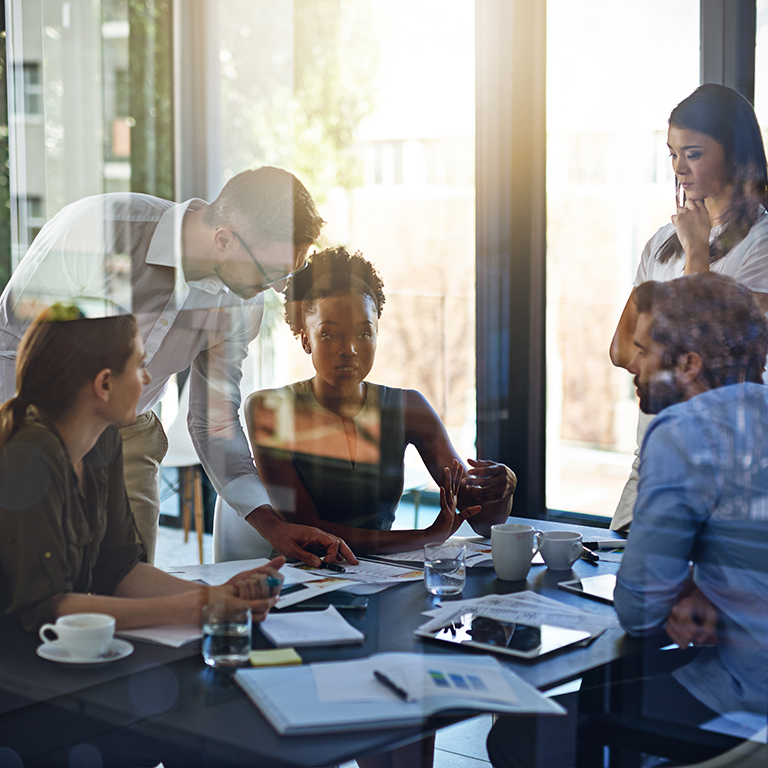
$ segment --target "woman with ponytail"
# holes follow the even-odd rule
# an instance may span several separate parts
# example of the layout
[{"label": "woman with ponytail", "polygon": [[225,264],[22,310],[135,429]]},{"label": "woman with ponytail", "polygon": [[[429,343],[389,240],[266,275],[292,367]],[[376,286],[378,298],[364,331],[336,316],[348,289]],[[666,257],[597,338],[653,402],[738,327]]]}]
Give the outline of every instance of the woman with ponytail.
[{"label": "woman with ponytail", "polygon": [[175,578],[145,563],[145,548],[137,534],[123,484],[122,445],[116,426],[134,420],[141,389],[150,379],[144,367],[144,350],[135,319],[131,315],[86,320],[75,307],[53,306],[33,322],[19,345],[16,370],[16,396],[0,406],[0,608],[30,631],[67,613],[100,612],[115,616],[118,629],[167,624],[199,623],[202,605],[213,599],[251,607],[255,619],[262,619],[274,602],[263,580],[282,565],[282,557],[261,569],[243,572],[221,587],[207,588]]},{"label": "woman with ponytail", "polygon": [[[670,223],[658,230],[644,248],[634,283],[635,288],[645,281],[667,281],[690,274],[712,271],[731,276],[751,290],[763,312],[768,309],[768,171],[761,132],[752,105],[736,91],[725,86],[710,83],[701,86],[674,108],[669,118],[668,143],[676,187],[676,211]],[[638,350],[633,343],[638,315],[633,288],[611,342],[610,357],[615,366],[628,368]],[[635,463],[611,524],[613,530],[626,531],[630,527],[637,490],[639,454],[636,450]],[[637,436],[639,446],[652,417],[640,414]]]}]

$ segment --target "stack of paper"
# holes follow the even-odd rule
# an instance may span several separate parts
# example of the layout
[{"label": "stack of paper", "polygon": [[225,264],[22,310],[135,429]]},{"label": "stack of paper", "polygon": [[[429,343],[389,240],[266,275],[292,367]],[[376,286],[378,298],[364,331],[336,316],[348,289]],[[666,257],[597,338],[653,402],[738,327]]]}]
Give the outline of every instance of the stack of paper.
[{"label": "stack of paper", "polygon": [[[235,679],[277,731],[282,734],[306,734],[402,727],[421,724],[430,716],[439,712],[465,713],[475,712],[564,714],[565,710],[553,701],[545,697],[492,657],[457,654],[427,654],[387,653],[355,661],[332,662],[296,667],[237,671]],[[395,686],[380,683],[383,676]]]},{"label": "stack of paper", "polygon": [[203,636],[200,626],[194,625],[167,625],[131,630],[125,630],[115,633],[120,637],[132,640],[139,640],[155,644],[178,648]]},{"label": "stack of paper", "polygon": [[[463,542],[466,546],[466,567],[493,567],[490,539],[479,537],[463,539],[459,537],[453,537],[450,542]],[[403,564],[411,564],[418,567],[423,567],[424,557],[423,549],[412,551],[379,555],[374,558],[379,561]],[[541,556],[537,553],[533,560],[533,564],[544,564]]]},{"label": "stack of paper", "polygon": [[263,634],[277,647],[349,644],[364,642],[365,635],[347,622],[334,607],[330,607],[323,611],[292,613],[270,614],[259,626]]},{"label": "stack of paper", "polygon": [[617,625],[617,620],[614,616],[609,618],[564,604],[530,591],[525,591],[517,593],[504,595],[489,595],[479,598],[451,602],[424,613],[433,618],[418,628],[417,632],[434,632],[456,620],[464,613],[471,611],[475,614],[502,621],[539,626],[543,624],[589,632],[590,636],[583,644],[589,643],[612,626]]},{"label": "stack of paper", "polygon": [[[336,578],[361,584],[377,584],[394,585],[423,579],[423,570],[397,565],[376,560],[361,559],[358,565],[344,564],[345,572],[333,575]],[[328,577],[329,571],[324,569],[317,569],[306,566],[298,566],[299,570],[316,576]]]},{"label": "stack of paper", "polygon": [[[285,565],[280,572],[284,579],[283,588],[288,593],[281,595],[276,606],[281,609],[331,591],[338,590],[345,587],[347,583],[329,575],[329,571],[308,571],[301,568]],[[212,564],[182,566],[169,568],[167,572],[181,579],[192,581],[198,581],[211,586],[221,585],[239,573],[265,565],[270,561],[265,558],[251,560],[229,561]],[[301,585],[301,588],[288,592],[286,588]]]}]

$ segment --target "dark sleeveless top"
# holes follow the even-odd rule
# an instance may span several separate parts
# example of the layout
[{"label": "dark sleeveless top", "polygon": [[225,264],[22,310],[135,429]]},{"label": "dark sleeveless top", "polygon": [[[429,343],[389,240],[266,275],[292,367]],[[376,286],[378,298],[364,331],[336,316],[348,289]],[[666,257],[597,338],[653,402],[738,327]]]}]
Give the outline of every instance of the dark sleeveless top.
[{"label": "dark sleeveless top", "polygon": [[368,383],[365,405],[353,420],[357,434],[357,460],[353,462],[349,455],[342,420],[325,409],[316,401],[309,381],[303,381],[277,389],[260,392],[265,408],[275,414],[272,437],[260,440],[260,449],[274,452],[275,458],[290,459],[323,520],[352,527],[382,530],[390,530],[403,489],[405,439],[403,390]]}]

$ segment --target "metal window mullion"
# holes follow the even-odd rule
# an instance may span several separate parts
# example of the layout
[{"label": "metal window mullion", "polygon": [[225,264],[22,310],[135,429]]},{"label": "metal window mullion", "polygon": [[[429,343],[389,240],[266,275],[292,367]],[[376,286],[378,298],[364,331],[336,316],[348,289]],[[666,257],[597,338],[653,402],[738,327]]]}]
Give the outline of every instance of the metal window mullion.
[{"label": "metal window mullion", "polygon": [[700,78],[702,83],[718,83],[732,87],[754,103],[755,74],[756,0],[700,0]]},{"label": "metal window mullion", "polygon": [[517,472],[519,481],[514,514],[540,518],[546,514],[544,488],[545,388],[544,355],[546,203],[545,196],[545,143],[546,3],[536,0],[482,0],[476,3],[477,119],[477,267],[477,406],[478,456],[505,462]]}]

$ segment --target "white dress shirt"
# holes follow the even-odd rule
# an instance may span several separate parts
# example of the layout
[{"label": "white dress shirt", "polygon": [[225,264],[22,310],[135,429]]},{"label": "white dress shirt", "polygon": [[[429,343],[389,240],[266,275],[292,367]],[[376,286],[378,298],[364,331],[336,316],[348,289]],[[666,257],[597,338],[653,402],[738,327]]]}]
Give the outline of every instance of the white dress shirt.
[{"label": "white dress shirt", "polygon": [[117,193],[86,198],[64,208],[42,228],[0,297],[0,396],[4,401],[15,394],[15,350],[26,328],[42,309],[55,301],[77,304],[89,317],[131,312],[136,316],[144,343],[152,381],[142,392],[138,413],[149,410],[162,398],[169,376],[191,366],[189,428],[198,455],[217,492],[243,516],[270,500],[258,477],[238,415],[243,361],[248,347],[259,331],[263,312],[263,295],[247,301],[236,296],[216,277],[187,282],[182,267],[182,223],[184,215],[205,205],[204,201],[195,199],[179,204],[136,193]]}]

